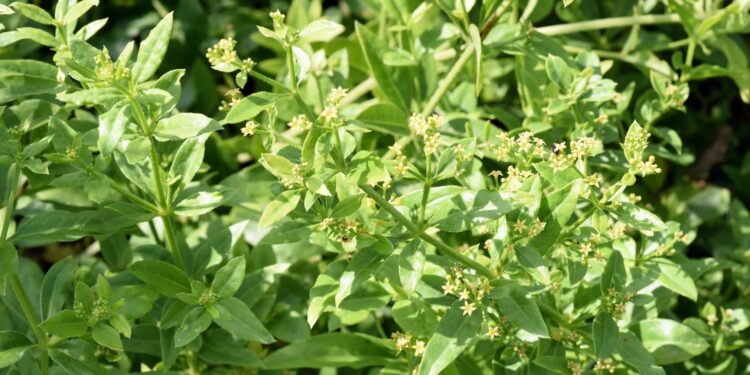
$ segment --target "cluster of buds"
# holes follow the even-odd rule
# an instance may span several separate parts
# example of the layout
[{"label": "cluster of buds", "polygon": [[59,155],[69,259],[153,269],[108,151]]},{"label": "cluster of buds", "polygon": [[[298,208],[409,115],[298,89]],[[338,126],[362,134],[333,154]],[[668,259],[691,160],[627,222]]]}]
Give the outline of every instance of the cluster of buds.
[{"label": "cluster of buds", "polygon": [[87,310],[85,304],[79,301],[74,303],[74,313],[79,319],[86,320],[88,325],[93,326],[99,321],[108,319],[111,313],[110,304],[110,300],[103,298],[99,298],[94,301],[93,306],[90,311]]},{"label": "cluster of buds", "polygon": [[427,117],[417,113],[415,113],[410,116],[409,123],[409,127],[414,133],[416,135],[423,138],[424,142],[424,153],[427,155],[435,154],[440,143],[440,135],[439,128],[440,124],[444,122],[444,118],[440,115],[434,114]]},{"label": "cluster of buds", "polygon": [[403,333],[396,331],[391,336],[394,341],[397,351],[397,355],[404,351],[413,350],[413,354],[418,357],[422,355],[426,348],[426,341],[424,340],[414,338],[411,334],[407,333]]},{"label": "cluster of buds", "polygon": [[533,158],[542,158],[545,154],[545,142],[541,139],[533,135],[533,133],[527,131],[515,136],[510,136],[506,133],[502,133],[497,136],[498,140],[498,144],[490,144],[490,147],[498,160],[508,160],[512,159],[521,160],[529,160]]},{"label": "cluster of buds", "polygon": [[634,122],[630,127],[627,133],[622,147],[626,157],[631,163],[641,161],[643,153],[648,145],[648,140],[650,136],[649,132],[641,127],[639,124]]},{"label": "cluster of buds", "polygon": [[211,305],[219,301],[219,295],[218,295],[214,293],[209,289],[207,289],[200,295],[199,300],[199,304],[204,306]]},{"label": "cluster of buds", "polygon": [[257,122],[251,120],[247,122],[241,130],[243,136],[251,136],[255,134],[257,129],[258,129],[259,125]]},{"label": "cluster of buds", "polygon": [[661,173],[662,170],[656,165],[654,156],[649,156],[646,161],[641,161],[643,160],[637,162],[635,168],[637,172],[644,176]]},{"label": "cluster of buds", "polygon": [[356,239],[358,234],[363,232],[364,228],[358,220],[354,218],[346,218],[340,219],[326,218],[321,221],[320,225],[321,229],[329,231],[329,236],[335,240],[344,244],[350,244],[348,245],[356,244]]},{"label": "cluster of buds", "polygon": [[634,294],[629,292],[625,293],[620,293],[614,288],[610,288],[607,292],[603,299],[602,303],[604,307],[612,316],[616,320],[620,319],[620,318],[625,311],[626,303],[630,302],[633,298]]},{"label": "cluster of buds", "polygon": [[602,372],[608,372],[611,374],[615,373],[616,368],[614,364],[614,361],[610,358],[606,358],[608,359],[601,359],[597,360],[595,366],[594,365],[594,370]]},{"label": "cluster of buds", "polygon": [[326,101],[326,105],[322,112],[320,113],[319,117],[323,119],[326,123],[330,124],[339,118],[339,109],[343,103],[343,99],[346,97],[348,90],[341,87],[337,87],[329,93]]},{"label": "cluster of buds", "polygon": [[313,124],[305,115],[297,115],[292,118],[287,124],[290,128],[294,130],[301,131],[308,130],[312,128]]},{"label": "cluster of buds", "polygon": [[459,267],[455,267],[452,272],[446,275],[446,281],[442,288],[445,295],[453,295],[459,298],[463,303],[462,310],[464,315],[471,316],[477,310],[483,299],[489,293],[490,285],[486,279],[481,279],[465,273],[464,269]]},{"label": "cluster of buds", "polygon": [[239,89],[233,89],[225,92],[225,99],[221,103],[220,107],[220,111],[227,112],[237,104],[244,97]]},{"label": "cluster of buds", "polygon": [[236,47],[237,41],[231,37],[222,39],[207,50],[206,56],[213,69],[221,72],[228,73],[239,70],[245,73],[249,73],[255,67],[256,63],[250,58],[240,60],[236,51]]},{"label": "cluster of buds", "polygon": [[530,225],[526,224],[525,220],[520,218],[514,223],[513,228],[514,232],[519,236],[526,237],[533,237],[539,234],[546,227],[546,223],[541,221],[539,218],[535,218],[534,222]]},{"label": "cluster of buds", "polygon": [[299,164],[295,164],[293,168],[290,176],[284,177],[281,179],[281,183],[288,189],[292,189],[298,185],[302,185],[304,183],[306,171],[306,162],[302,162]]},{"label": "cluster of buds", "polygon": [[400,144],[395,142],[393,145],[389,146],[389,150],[393,153],[398,161],[398,163],[395,168],[396,174],[400,176],[403,176],[407,174],[409,167],[407,162],[407,158],[404,154]]},{"label": "cluster of buds", "polygon": [[105,47],[94,57],[95,67],[95,74],[97,81],[96,86],[106,86],[121,79],[130,77],[130,69],[120,62],[116,63],[113,62],[106,47]]},{"label": "cluster of buds", "polygon": [[607,234],[612,240],[615,240],[620,238],[624,236],[627,229],[626,225],[622,223],[616,223],[615,225],[608,229]]},{"label": "cluster of buds", "polygon": [[601,149],[601,141],[595,138],[589,137],[582,137],[570,142],[570,153],[573,158],[577,160],[581,160],[587,157],[592,156],[597,154],[599,149]]},{"label": "cluster of buds", "polygon": [[527,179],[532,177],[534,174],[533,172],[526,170],[521,170],[512,165],[507,168],[506,176],[501,179],[502,186],[506,189],[510,191],[516,191],[521,188],[523,184]]}]

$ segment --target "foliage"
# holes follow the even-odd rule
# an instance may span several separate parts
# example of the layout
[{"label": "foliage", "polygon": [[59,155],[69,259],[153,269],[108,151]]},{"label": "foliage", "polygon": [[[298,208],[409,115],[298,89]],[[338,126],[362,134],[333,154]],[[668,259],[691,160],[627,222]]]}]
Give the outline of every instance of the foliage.
[{"label": "foliage", "polygon": [[[242,7],[234,2],[156,1],[142,6],[129,1],[63,0],[48,9],[27,2],[0,3],[0,169],[3,213],[0,241],[0,374],[200,373],[287,373],[314,367],[324,373],[432,374],[551,373],[735,374],[750,371],[747,347],[750,307],[750,215],[746,207],[750,169],[747,130],[739,129],[733,144],[731,119],[746,119],[750,85],[746,32],[750,31],[750,1],[583,1],[565,0],[409,1],[350,0],[324,10],[321,0],[272,2],[270,12]],[[707,134],[717,134],[713,146],[706,145]],[[721,173],[712,171],[726,157]]]}]

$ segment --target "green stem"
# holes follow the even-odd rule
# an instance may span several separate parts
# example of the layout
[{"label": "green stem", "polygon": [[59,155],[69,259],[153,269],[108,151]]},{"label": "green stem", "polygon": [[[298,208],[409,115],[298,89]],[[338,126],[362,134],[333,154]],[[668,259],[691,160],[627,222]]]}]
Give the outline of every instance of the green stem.
[{"label": "green stem", "polygon": [[[28,322],[28,323],[37,339],[41,352],[41,374],[44,375],[48,374],[49,360],[47,346],[48,342],[48,338],[46,334],[39,326],[39,321],[17,273],[12,273],[9,277],[15,295]],[[5,243],[7,237],[15,206],[16,191],[20,177],[21,170],[15,162],[11,167],[8,184],[9,192],[6,202],[4,219],[0,233],[0,243]]]},{"label": "green stem", "polygon": [[286,57],[287,67],[289,71],[290,84],[291,84],[293,93],[297,91],[298,87],[294,66],[293,52],[291,44],[287,49]]},{"label": "green stem", "polygon": [[423,188],[422,197],[419,214],[419,223],[420,228],[424,228],[426,223],[425,220],[425,213],[432,181],[431,172],[431,154],[426,155],[425,176],[425,180]]},{"label": "green stem", "polygon": [[554,320],[564,327],[567,327],[569,324],[568,319],[553,307],[542,301],[536,300],[537,304],[542,312],[549,316]]},{"label": "green stem", "polygon": [[346,161],[344,156],[344,152],[343,145],[337,128],[332,129],[334,137],[336,147],[337,161],[337,165],[340,171],[345,171],[346,167]]},{"label": "green stem", "polygon": [[158,204],[157,212],[164,222],[165,228],[165,237],[168,250],[172,253],[177,264],[182,267],[185,267],[184,258],[175,240],[174,228],[171,222],[171,217],[172,213],[171,206],[171,198],[168,186],[165,188],[166,182],[162,175],[161,159],[156,149],[155,141],[151,135],[150,127],[146,118],[139,104],[134,95],[130,94],[129,97],[136,116],[136,120],[144,133],[149,139],[150,147],[150,151],[149,158],[153,175],[153,182],[156,189]]},{"label": "green stem", "polygon": [[433,113],[434,110],[439,102],[453,84],[458,75],[468,60],[474,56],[474,46],[467,43],[466,48],[452,67],[428,101],[423,110],[422,115],[427,116]]},{"label": "green stem", "polygon": [[21,169],[14,163],[9,171],[9,180],[7,185],[9,190],[5,208],[5,213],[2,225],[2,229],[0,232],[0,245],[6,240],[9,229],[10,223],[13,217],[17,185],[20,178]]},{"label": "green stem", "polygon": [[564,24],[540,27],[536,31],[549,36],[552,36],[589,31],[609,28],[624,27],[629,27],[635,25],[645,25],[671,23],[676,23],[681,20],[677,14],[663,14],[659,15],[642,15],[623,17],[616,17],[608,18]]},{"label": "green stem", "polygon": [[184,257],[176,241],[175,236],[175,231],[171,216],[169,215],[161,216],[164,224],[165,241],[168,249],[174,254],[175,260],[181,267],[185,267]]},{"label": "green stem", "polygon": [[42,352],[41,355],[41,374],[46,375],[48,372],[49,363],[48,348],[48,338],[45,332],[40,328],[38,318],[37,318],[30,301],[21,283],[21,281],[18,275],[14,273],[9,276],[10,282],[16,296],[23,312],[37,339],[38,344]]},{"label": "green stem", "polygon": [[687,67],[692,67],[694,55],[696,47],[696,43],[694,39],[690,38],[688,43],[688,47],[685,59],[685,61],[684,65]]},{"label": "green stem", "polygon": [[256,70],[250,70],[249,75],[259,80],[268,84],[273,87],[281,90],[286,93],[291,93],[291,90],[289,88],[275,80],[261,73],[254,71]]},{"label": "green stem", "polygon": [[435,237],[426,233],[404,216],[382,196],[370,186],[365,184],[360,184],[359,187],[370,197],[374,200],[384,209],[397,221],[406,228],[409,232],[434,246],[440,252],[467,267],[473,269],[482,275],[488,278],[493,278],[494,274],[490,269],[474,260],[467,257]]},{"label": "green stem", "polygon": [[126,188],[122,186],[114,180],[103,174],[100,175],[106,177],[111,187],[116,191],[134,203],[149,211],[159,214],[159,208],[152,203],[142,198],[131,192]]}]

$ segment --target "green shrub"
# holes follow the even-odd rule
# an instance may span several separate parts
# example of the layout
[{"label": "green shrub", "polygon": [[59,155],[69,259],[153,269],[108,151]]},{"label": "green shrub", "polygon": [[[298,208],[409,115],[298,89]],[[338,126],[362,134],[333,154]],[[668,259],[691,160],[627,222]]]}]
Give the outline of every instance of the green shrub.
[{"label": "green shrub", "polygon": [[[136,29],[153,26],[134,43],[132,30],[97,36],[112,17],[135,2],[59,1],[51,12],[27,2],[0,6],[0,150],[3,216],[0,237],[0,374],[92,374],[158,371],[180,373],[287,373],[311,367],[324,373],[417,374],[561,373],[728,374],[748,372],[750,217],[739,194],[715,185],[688,184],[688,175],[706,179],[732,136],[710,147],[681,125],[728,122],[737,98],[750,103],[750,72],[745,32],[750,31],[750,1],[447,1],[346,1],[324,10],[320,1],[295,1],[266,16],[228,1],[204,4],[197,1],[152,2],[157,10],[127,23]],[[750,172],[748,157],[724,170],[740,191]],[[722,89],[694,90],[703,79]],[[174,43],[181,45],[180,54],[169,56]]]}]

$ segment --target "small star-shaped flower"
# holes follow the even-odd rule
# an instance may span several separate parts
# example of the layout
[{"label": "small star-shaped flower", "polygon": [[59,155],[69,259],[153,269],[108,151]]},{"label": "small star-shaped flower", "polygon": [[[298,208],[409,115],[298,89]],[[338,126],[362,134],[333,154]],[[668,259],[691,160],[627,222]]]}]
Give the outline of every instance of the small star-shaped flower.
[{"label": "small star-shaped flower", "polygon": [[468,315],[470,316],[476,309],[475,304],[467,301],[466,300],[464,304],[461,308],[463,311],[463,315]]}]

